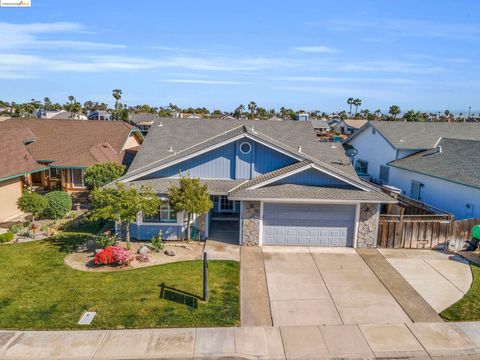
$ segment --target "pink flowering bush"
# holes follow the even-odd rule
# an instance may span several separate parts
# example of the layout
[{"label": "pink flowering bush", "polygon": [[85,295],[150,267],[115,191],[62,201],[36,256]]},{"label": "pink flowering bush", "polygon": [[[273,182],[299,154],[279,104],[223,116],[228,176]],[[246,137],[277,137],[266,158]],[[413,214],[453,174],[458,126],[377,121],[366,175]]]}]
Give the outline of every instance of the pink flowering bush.
[{"label": "pink flowering bush", "polygon": [[122,247],[118,245],[114,245],[112,246],[108,246],[104,249],[96,254],[93,261],[96,265],[124,265],[128,264],[131,260],[130,252]]},{"label": "pink flowering bush", "polygon": [[113,259],[114,263],[118,264],[119,265],[123,265],[128,264],[131,260],[131,256],[129,251],[118,245],[113,245],[112,247]]}]

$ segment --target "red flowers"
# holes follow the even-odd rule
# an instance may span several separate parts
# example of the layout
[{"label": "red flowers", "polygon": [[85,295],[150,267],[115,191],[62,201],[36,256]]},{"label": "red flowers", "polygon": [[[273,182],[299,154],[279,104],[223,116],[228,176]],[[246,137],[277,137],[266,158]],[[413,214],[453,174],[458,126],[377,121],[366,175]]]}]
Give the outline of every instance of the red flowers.
[{"label": "red flowers", "polygon": [[118,245],[114,245],[112,246],[108,246],[101,251],[96,254],[93,260],[95,265],[113,265],[111,264],[122,265],[130,263],[131,257],[129,251]]}]

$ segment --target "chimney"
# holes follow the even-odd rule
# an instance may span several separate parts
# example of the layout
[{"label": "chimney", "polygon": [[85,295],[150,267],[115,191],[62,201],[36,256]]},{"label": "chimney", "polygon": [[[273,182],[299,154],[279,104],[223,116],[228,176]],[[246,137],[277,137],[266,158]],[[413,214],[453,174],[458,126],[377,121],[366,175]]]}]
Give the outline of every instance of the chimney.
[{"label": "chimney", "polygon": [[169,152],[173,153],[174,151],[172,146],[171,144],[168,150],[168,152]]},{"label": "chimney", "polygon": [[298,146],[297,150],[299,150],[297,151],[301,153],[302,151],[302,146]]}]

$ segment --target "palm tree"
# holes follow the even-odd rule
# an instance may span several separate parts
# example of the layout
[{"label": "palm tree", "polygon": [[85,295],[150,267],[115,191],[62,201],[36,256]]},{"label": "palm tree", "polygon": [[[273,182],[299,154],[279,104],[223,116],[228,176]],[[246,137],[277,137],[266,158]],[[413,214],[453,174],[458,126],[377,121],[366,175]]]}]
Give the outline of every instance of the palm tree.
[{"label": "palm tree", "polygon": [[358,98],[357,98],[353,100],[353,104],[355,107],[355,113],[356,115],[358,111],[358,107],[361,106],[362,102],[362,100]]},{"label": "palm tree", "polygon": [[253,101],[252,101],[248,104],[248,108],[250,112],[250,117],[253,118],[254,118],[256,112],[257,106],[255,102]]},{"label": "palm tree", "polygon": [[354,100],[355,99],[351,97],[347,99],[347,104],[348,104],[350,108],[349,109],[349,113],[351,116],[352,112],[352,107]]},{"label": "palm tree", "polygon": [[50,110],[50,109],[52,105],[51,100],[50,101],[49,97],[45,97],[44,100],[44,106],[45,110]]},{"label": "palm tree", "polygon": [[120,89],[114,89],[112,92],[112,96],[114,97],[116,101],[115,102],[115,118],[118,118],[118,109],[119,101],[121,98],[122,94],[122,90]]},{"label": "palm tree", "polygon": [[401,113],[400,107],[396,105],[391,105],[389,109],[389,114],[393,115],[393,119],[396,120],[396,116]]}]

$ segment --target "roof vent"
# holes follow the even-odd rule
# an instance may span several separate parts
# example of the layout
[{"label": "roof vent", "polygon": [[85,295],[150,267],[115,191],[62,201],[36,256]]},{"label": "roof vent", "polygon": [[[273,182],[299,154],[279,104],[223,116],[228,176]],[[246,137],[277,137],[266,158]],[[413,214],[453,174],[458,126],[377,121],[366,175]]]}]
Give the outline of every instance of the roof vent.
[{"label": "roof vent", "polygon": [[436,152],[437,154],[442,153],[442,146],[440,145],[439,144],[436,148]]},{"label": "roof vent", "polygon": [[333,144],[329,147],[332,149],[336,149],[337,147],[337,146]]},{"label": "roof vent", "polygon": [[256,131],[253,125],[252,125],[251,129],[252,133],[256,133]]},{"label": "roof vent", "polygon": [[156,126],[160,127],[164,126],[163,125],[161,122]]},{"label": "roof vent", "polygon": [[298,146],[297,150],[299,151],[297,152],[302,152],[302,146]]},{"label": "roof vent", "polygon": [[168,150],[168,152],[173,153],[174,151],[172,146],[171,144]]},{"label": "roof vent", "polygon": [[399,141],[399,142],[403,143],[404,141],[402,137]]}]

